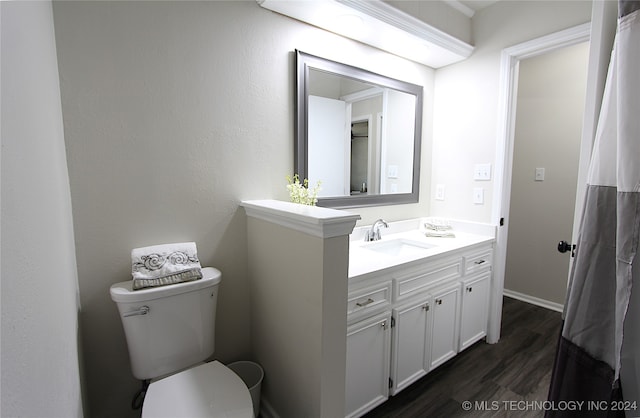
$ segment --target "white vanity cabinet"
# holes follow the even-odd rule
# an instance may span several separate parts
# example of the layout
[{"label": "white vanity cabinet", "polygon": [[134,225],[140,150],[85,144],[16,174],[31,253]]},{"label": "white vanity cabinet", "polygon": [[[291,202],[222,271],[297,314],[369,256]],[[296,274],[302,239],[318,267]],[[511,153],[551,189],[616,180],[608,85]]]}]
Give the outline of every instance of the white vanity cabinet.
[{"label": "white vanity cabinet", "polygon": [[391,313],[387,311],[356,323],[348,327],[347,334],[346,389],[346,417],[358,417],[382,403],[388,399],[390,358],[391,328]]},{"label": "white vanity cabinet", "polygon": [[493,254],[491,247],[482,247],[475,251],[467,252],[464,256],[464,279],[462,282],[462,292],[461,311],[459,351],[464,350],[477,341],[487,336],[490,297]]},{"label": "white vanity cabinet", "polygon": [[487,334],[492,271],[493,241],[487,240],[480,243],[461,247],[432,256],[357,276],[349,283],[346,385],[346,417],[360,417],[387,399],[389,395],[395,395]]},{"label": "white vanity cabinet", "polygon": [[490,270],[479,275],[463,281],[462,298],[460,336],[460,346],[459,351],[464,350],[477,341],[483,338],[487,335],[490,283]]},{"label": "white vanity cabinet", "polygon": [[391,374],[391,386],[390,391],[392,395],[397,393],[426,374],[429,370],[431,346],[431,296],[427,295],[421,298],[393,309],[392,355]]},{"label": "white vanity cabinet", "polygon": [[456,355],[458,351],[459,333],[459,316],[460,286],[458,282],[452,285],[433,293],[433,318],[431,357],[430,370],[440,365]]}]

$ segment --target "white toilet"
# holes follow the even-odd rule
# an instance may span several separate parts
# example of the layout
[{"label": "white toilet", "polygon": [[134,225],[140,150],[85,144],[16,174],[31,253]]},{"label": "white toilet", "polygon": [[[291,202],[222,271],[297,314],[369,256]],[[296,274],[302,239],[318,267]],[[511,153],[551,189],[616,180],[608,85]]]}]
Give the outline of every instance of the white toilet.
[{"label": "white toilet", "polygon": [[132,291],[132,280],[112,285],[110,289],[111,298],[118,305],[127,341],[133,375],[139,380],[152,380],[146,393],[142,409],[142,418],[161,417],[254,417],[253,405],[249,389],[237,374],[217,361],[201,363],[213,354],[215,341],[215,322],[218,288],[221,278],[220,271],[211,267],[202,269],[203,276],[200,280]]}]

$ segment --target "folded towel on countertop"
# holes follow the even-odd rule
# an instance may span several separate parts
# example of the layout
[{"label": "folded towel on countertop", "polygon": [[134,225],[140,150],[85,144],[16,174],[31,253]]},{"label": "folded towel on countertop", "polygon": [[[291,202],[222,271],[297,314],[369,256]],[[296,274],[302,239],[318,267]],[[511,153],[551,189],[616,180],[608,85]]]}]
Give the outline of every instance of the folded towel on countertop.
[{"label": "folded towel on countertop", "polygon": [[424,222],[424,225],[425,229],[429,230],[440,231],[450,230],[452,229],[451,225],[447,220],[435,218],[431,218]]},{"label": "folded towel on countertop", "polygon": [[191,242],[158,245],[139,248],[131,250],[133,284],[132,288],[136,290],[149,287],[154,287],[202,279],[201,267],[197,254],[196,244]]},{"label": "folded towel on countertop", "polygon": [[430,237],[448,237],[452,238],[456,236],[452,231],[452,226],[447,220],[435,218],[431,218],[424,223],[425,231],[425,236]]},{"label": "folded towel on countertop", "polygon": [[430,237],[438,237],[443,238],[447,237],[450,238],[454,238],[455,236],[454,232],[448,231],[427,230],[425,233],[425,236]]}]

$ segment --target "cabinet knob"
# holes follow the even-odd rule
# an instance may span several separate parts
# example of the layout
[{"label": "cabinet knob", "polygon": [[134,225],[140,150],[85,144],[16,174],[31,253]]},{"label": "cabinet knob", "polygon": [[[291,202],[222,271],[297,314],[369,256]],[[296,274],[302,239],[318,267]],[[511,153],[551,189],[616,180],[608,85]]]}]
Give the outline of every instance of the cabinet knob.
[{"label": "cabinet knob", "polygon": [[388,329],[387,328],[387,321],[384,321],[380,324],[382,328],[384,330]]},{"label": "cabinet knob", "polygon": [[429,311],[429,306],[430,305],[426,304],[422,306],[422,309],[425,311]]},{"label": "cabinet knob", "polygon": [[467,290],[468,292],[472,292],[472,287],[468,287]]},{"label": "cabinet knob", "polygon": [[442,299],[436,299],[436,304],[441,305],[442,303]]}]

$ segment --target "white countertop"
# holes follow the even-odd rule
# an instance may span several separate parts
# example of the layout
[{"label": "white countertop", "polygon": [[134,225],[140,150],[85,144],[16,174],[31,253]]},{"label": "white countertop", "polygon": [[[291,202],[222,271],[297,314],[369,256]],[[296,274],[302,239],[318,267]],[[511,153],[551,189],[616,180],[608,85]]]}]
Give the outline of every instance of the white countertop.
[{"label": "white countertop", "polygon": [[[456,237],[427,237],[423,228],[413,228],[407,231],[394,232],[400,228],[395,228],[390,224],[389,233],[385,233],[387,229],[381,228],[382,239],[376,242],[386,242],[398,239],[404,239],[434,247],[412,254],[394,256],[366,249],[368,243],[363,240],[359,231],[355,231],[350,242],[349,267],[348,278],[352,278],[404,264],[433,257],[471,246],[486,243],[492,243],[495,239],[495,228],[489,225],[485,228],[464,228],[464,224],[457,224],[452,230]],[[473,233],[464,230],[473,229]]]}]

